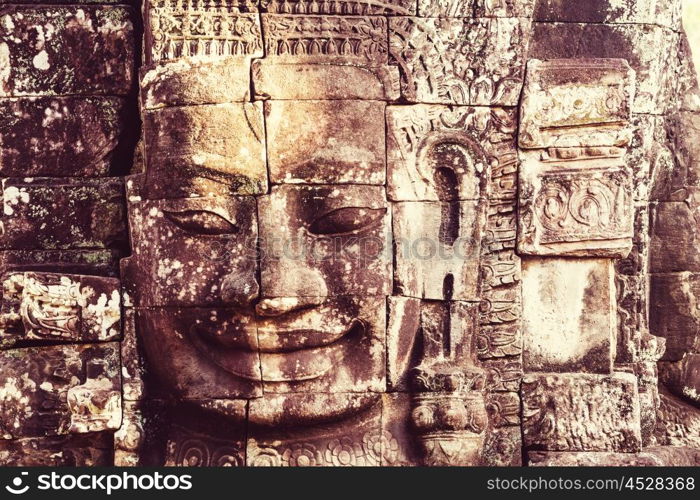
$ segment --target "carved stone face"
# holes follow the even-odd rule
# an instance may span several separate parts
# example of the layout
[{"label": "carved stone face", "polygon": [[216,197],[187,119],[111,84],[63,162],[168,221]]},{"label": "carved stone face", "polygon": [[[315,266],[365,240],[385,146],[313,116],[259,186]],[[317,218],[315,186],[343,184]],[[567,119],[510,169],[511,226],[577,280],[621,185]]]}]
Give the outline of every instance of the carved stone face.
[{"label": "carved stone face", "polygon": [[131,217],[133,256],[126,266],[126,276],[134,302],[138,305],[137,318],[148,351],[159,360],[155,365],[184,399],[258,397],[264,386],[265,392],[318,392],[327,393],[377,391],[383,390],[385,298],[390,292],[391,258],[387,251],[389,218],[383,186],[326,185],[322,186],[273,186],[271,194],[254,197],[228,197],[139,201],[131,204]]},{"label": "carved stone face", "polygon": [[[368,100],[266,100],[264,128],[261,103],[237,102],[191,105],[199,100],[237,100],[235,88],[223,96],[218,83],[199,80],[197,90],[171,83],[191,81],[199,65],[178,63],[146,74],[145,173],[128,181],[132,254],[124,263],[124,283],[136,309],[136,325],[164,390],[174,390],[182,400],[255,398],[288,393],[288,400],[324,393],[326,403],[299,412],[298,421],[328,417],[358,406],[355,394],[384,392],[386,385],[386,299],[392,292],[391,212],[385,188],[385,162],[384,102]],[[232,58],[200,63],[212,70],[240,77],[249,67]],[[182,89],[175,108],[169,100]]]}]

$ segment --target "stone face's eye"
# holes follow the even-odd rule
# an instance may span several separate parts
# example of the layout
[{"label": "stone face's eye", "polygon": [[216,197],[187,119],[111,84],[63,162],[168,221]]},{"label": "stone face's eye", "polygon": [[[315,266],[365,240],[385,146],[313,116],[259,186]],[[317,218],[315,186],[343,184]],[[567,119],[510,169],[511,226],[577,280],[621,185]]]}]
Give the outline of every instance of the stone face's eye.
[{"label": "stone face's eye", "polygon": [[314,220],[309,227],[309,232],[319,235],[339,235],[356,233],[373,225],[381,219],[386,213],[386,208],[381,208],[377,209],[360,207],[348,207],[337,209],[327,213]]},{"label": "stone face's eye", "polygon": [[164,215],[174,224],[187,232],[212,235],[218,235],[235,233],[239,230],[235,225],[222,216],[210,211],[202,210],[189,210],[177,212],[164,211]]}]

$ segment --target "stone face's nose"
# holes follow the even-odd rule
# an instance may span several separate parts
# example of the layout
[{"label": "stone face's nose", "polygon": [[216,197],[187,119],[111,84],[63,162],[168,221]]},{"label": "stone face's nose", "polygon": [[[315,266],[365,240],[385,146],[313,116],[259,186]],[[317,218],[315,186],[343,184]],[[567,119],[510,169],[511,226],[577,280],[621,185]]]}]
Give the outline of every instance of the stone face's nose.
[{"label": "stone face's nose", "polygon": [[246,309],[251,308],[260,295],[260,288],[256,279],[251,280],[249,276],[244,276],[235,272],[228,275],[223,279],[221,287],[221,296],[224,302]]},{"label": "stone face's nose", "polygon": [[268,262],[268,266],[274,266],[274,269],[263,269],[262,272],[272,279],[264,280],[265,288],[262,294],[267,297],[324,297],[328,296],[328,289],[323,276],[320,271],[298,262],[282,261],[275,262]]}]

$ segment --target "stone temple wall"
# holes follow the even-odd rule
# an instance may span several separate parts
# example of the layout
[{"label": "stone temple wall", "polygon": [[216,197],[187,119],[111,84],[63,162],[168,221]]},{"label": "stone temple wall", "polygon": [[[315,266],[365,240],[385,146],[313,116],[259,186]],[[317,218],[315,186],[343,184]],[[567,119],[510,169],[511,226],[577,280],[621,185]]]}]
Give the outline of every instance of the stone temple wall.
[{"label": "stone temple wall", "polygon": [[0,239],[0,465],[487,465],[699,465],[700,449],[700,95],[677,0],[148,0],[142,3],[107,0],[0,0],[0,172],[3,200]]}]

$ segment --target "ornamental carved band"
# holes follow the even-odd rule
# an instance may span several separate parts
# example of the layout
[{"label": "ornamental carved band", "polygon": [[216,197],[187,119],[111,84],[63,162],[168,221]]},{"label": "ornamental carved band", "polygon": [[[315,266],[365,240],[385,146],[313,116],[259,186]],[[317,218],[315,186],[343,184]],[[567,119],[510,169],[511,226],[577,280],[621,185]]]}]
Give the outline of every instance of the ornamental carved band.
[{"label": "ornamental carved band", "polygon": [[700,450],[700,96],[677,0],[566,2],[554,0],[145,0],[141,3],[19,0],[0,9],[0,169],[3,209],[0,218],[0,465],[237,466],[342,466],[699,465]]}]

